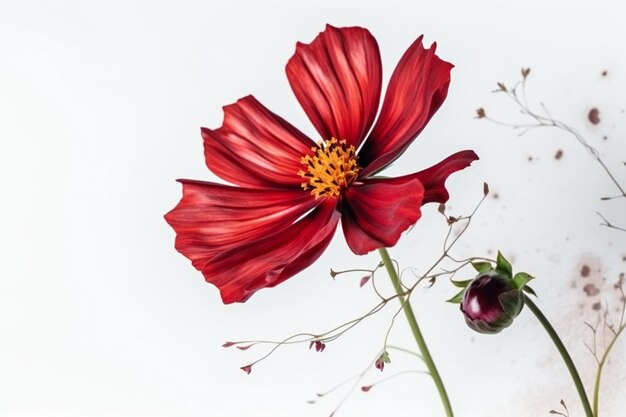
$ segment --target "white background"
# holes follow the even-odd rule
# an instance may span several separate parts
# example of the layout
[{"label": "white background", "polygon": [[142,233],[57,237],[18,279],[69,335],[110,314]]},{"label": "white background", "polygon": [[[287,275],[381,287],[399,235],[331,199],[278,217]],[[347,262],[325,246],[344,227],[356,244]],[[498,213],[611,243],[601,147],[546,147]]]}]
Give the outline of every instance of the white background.
[{"label": "white background", "polygon": [[[364,368],[380,348],[395,305],[333,343],[320,355],[302,345],[284,348],[245,375],[239,368],[265,353],[263,348],[240,351],[219,347],[228,339],[279,339],[301,331],[322,332],[363,313],[377,301],[369,288],[358,289],[359,275],[330,279],[327,270],[375,266],[377,256],[358,257],[350,253],[340,233],[315,265],[276,288],[259,292],[246,304],[223,306],[217,292],[173,247],[174,233],[161,217],[177,203],[182,192],[175,178],[216,179],[204,166],[199,126],[218,127],[224,106],[249,93],[315,138],[315,133],[289,89],[283,69],[297,41],[310,42],[326,24],[367,26],[379,41],[386,80],[406,47],[423,32],[427,43],[438,41],[438,55],[456,65],[447,101],[417,141],[387,173],[400,174],[421,169],[460,149],[474,148],[482,159],[449,180],[451,214],[467,214],[480,198],[484,180],[500,198],[488,198],[456,249],[457,256],[487,255],[500,248],[514,261],[514,268],[535,274],[539,302],[569,347],[590,389],[595,362],[582,343],[590,338],[583,322],[597,319],[590,305],[598,301],[618,307],[612,285],[626,266],[626,234],[600,226],[596,210],[617,223],[626,224],[624,200],[602,202],[598,198],[617,193],[607,177],[577,142],[566,134],[544,128],[518,138],[514,130],[472,118],[479,105],[499,119],[516,120],[518,112],[504,97],[490,93],[497,81],[516,81],[521,67],[530,65],[529,100],[546,102],[553,114],[581,131],[624,184],[626,149],[626,35],[623,4],[592,2],[527,3],[313,2],[224,3],[136,2],[0,3],[0,415],[102,415],[327,416],[346,390],[310,405],[305,401]],[[494,337],[471,333],[455,306],[442,302],[455,291],[445,280],[414,295],[416,311],[459,416],[544,416],[564,398],[575,417],[583,415],[573,386],[557,353],[529,311],[524,310],[513,327]],[[432,382],[421,375],[405,375],[348,399],[339,416],[443,416]],[[438,256],[447,227],[433,205],[425,207],[422,220],[391,252],[402,264],[424,270]],[[601,404],[604,417],[623,415],[626,399],[626,341],[619,341],[605,375]],[[364,384],[405,369],[421,369],[414,359],[394,352],[383,376],[372,370]],[[391,334],[392,343],[413,349],[414,344],[402,317]],[[590,281],[602,288],[599,297],[587,298],[579,272],[584,263],[592,267]],[[600,109],[601,123],[592,127],[585,115],[594,105]]]}]

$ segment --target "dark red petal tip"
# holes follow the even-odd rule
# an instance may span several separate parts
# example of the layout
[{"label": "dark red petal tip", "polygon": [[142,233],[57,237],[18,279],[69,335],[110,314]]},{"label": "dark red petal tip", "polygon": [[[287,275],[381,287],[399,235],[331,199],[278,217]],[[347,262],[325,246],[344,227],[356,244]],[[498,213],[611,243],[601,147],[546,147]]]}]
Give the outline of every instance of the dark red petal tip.
[{"label": "dark red petal tip", "polygon": [[391,178],[386,181],[393,183],[401,183],[411,179],[419,180],[425,188],[424,196],[422,204],[433,203],[431,202],[444,203],[449,199],[449,194],[445,186],[447,178],[452,174],[469,166],[474,161],[479,159],[478,155],[472,150],[464,150],[451,155],[438,163],[426,169],[416,173],[396,178]]},{"label": "dark red petal tip", "polygon": [[441,203],[445,203],[449,198],[449,194],[445,186],[447,178],[452,174],[458,171],[462,170],[471,165],[473,161],[479,160],[478,154],[471,150],[464,150],[451,155],[437,164],[425,170],[419,172],[409,177],[418,179],[424,186],[426,191],[424,197],[423,204],[434,202]]}]

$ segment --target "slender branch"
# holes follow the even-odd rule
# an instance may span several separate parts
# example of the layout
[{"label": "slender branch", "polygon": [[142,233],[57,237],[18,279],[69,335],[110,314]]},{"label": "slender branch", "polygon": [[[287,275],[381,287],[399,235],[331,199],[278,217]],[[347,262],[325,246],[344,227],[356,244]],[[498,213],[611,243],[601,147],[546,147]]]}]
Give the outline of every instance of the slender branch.
[{"label": "slender branch", "polygon": [[606,226],[606,227],[622,231],[626,232],[626,228],[624,228],[614,225],[607,220],[603,215],[598,212],[595,213],[603,220],[603,223],[601,223],[602,226]]},{"label": "slender branch", "polygon": [[[618,338],[626,328],[626,324],[625,320],[626,316],[626,294],[624,291],[624,278],[620,276],[620,279],[616,285],[621,294],[622,306],[618,330],[616,332],[613,327],[607,323],[608,305],[604,315],[603,330],[609,329],[612,333],[611,339],[608,345],[606,345],[604,352],[601,358],[598,360],[597,355],[596,357],[598,364],[594,386],[593,407],[593,412],[595,417],[598,417],[599,407],[599,398],[601,379],[603,369],[608,359],[610,353]],[[594,344],[595,340],[596,329],[594,329]]]},{"label": "slender branch", "polygon": [[601,377],[603,368],[613,347],[619,336],[623,331],[626,327],[626,326],[622,326],[614,336],[609,344],[606,349],[598,365],[594,386],[593,407],[593,416],[598,417],[599,401],[599,397]]},{"label": "slender branch", "polygon": [[[503,93],[517,105],[523,115],[531,119],[531,123],[511,123],[498,120],[488,116],[483,107],[477,110],[477,118],[489,120],[490,122],[515,129],[522,129],[520,136],[535,128],[544,127],[550,127],[562,130],[572,135],[588,152],[592,157],[601,167],[615,186],[619,192],[619,196],[608,198],[601,198],[605,200],[617,198],[622,198],[626,199],[626,191],[602,159],[598,150],[589,144],[581,133],[564,122],[554,118],[542,101],[540,104],[545,116],[534,110],[530,106],[526,97],[526,81],[528,72],[522,71],[523,79],[515,84],[513,88],[509,89],[502,83],[498,83],[499,88],[494,91],[496,93]],[[607,221],[606,226],[619,230],[626,231],[626,229],[610,225]],[[518,94],[518,88],[521,88],[521,100]]]}]

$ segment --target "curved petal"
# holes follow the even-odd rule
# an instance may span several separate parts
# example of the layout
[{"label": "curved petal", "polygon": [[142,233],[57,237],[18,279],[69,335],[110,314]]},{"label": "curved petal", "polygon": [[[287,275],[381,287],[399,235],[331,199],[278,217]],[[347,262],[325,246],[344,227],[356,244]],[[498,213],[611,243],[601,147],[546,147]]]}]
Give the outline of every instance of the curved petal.
[{"label": "curved petal", "polygon": [[298,42],[295,53],[286,66],[287,77],[296,97],[324,141],[332,138],[343,139],[357,148],[368,132],[377,113],[381,90],[382,66],[377,42],[368,30],[359,27],[337,28],[327,25],[325,31],[320,33],[308,46]]},{"label": "curved petal", "polygon": [[385,179],[372,179],[364,183],[354,184],[345,192],[342,210],[342,225],[345,237],[349,247],[356,255],[363,255],[375,249],[394,246],[400,238],[401,233],[416,222],[421,216],[421,208],[424,189],[422,185],[418,180],[412,179],[401,181],[392,181]]},{"label": "curved petal", "polygon": [[207,263],[202,271],[207,281],[218,287],[224,303],[244,302],[255,292],[263,288],[272,287],[286,280],[311,264],[319,257],[331,240],[337,225],[340,215],[336,210],[336,203],[331,200],[326,200],[307,215],[282,231],[268,235],[252,242],[248,242],[217,254]]},{"label": "curved petal", "polygon": [[396,178],[391,178],[386,181],[393,183],[401,183],[408,180],[415,179],[419,180],[425,188],[424,198],[422,204],[431,203],[431,202],[444,203],[449,199],[449,194],[445,186],[448,176],[467,167],[474,161],[480,159],[473,150],[464,150],[451,155],[435,165],[416,173]]},{"label": "curved petal", "polygon": [[391,78],[377,122],[359,154],[359,162],[363,168],[362,177],[370,175],[379,171],[392,162],[403,153],[425,126],[444,101],[450,81],[450,71],[453,65],[440,59],[435,53],[436,43],[430,49],[424,49],[421,35],[408,49],[399,62]]},{"label": "curved petal", "polygon": [[283,119],[271,112],[252,96],[247,96],[230,105],[224,107],[224,120],[222,126],[215,130],[203,128],[202,133],[206,163],[209,169],[225,180],[244,187],[264,188],[283,187],[300,187],[301,179],[297,174],[302,167],[300,160],[315,144],[297,129]]},{"label": "curved petal", "polygon": [[249,189],[199,181],[181,180],[183,187],[183,197],[175,208],[165,215],[165,219],[176,232],[176,249],[192,261],[193,266],[199,270],[203,269],[209,260],[219,253],[248,242],[255,241],[268,235],[284,230],[318,203],[310,194],[301,190],[277,190]]}]

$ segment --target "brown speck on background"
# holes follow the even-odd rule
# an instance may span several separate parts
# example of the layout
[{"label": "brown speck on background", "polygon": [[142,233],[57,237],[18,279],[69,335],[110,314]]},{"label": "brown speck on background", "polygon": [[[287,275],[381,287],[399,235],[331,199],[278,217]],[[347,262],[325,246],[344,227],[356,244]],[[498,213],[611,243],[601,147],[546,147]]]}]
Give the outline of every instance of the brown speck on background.
[{"label": "brown speck on background", "polygon": [[560,160],[561,159],[563,155],[563,151],[559,149],[556,153],[554,157],[556,160]]},{"label": "brown speck on background", "polygon": [[619,290],[624,283],[625,275],[624,271],[619,274],[619,277],[618,282],[613,285],[614,289]]},{"label": "brown speck on background", "polygon": [[530,163],[531,162],[533,161],[533,156],[528,156],[527,159]]},{"label": "brown speck on background", "polygon": [[588,120],[594,125],[596,125],[600,123],[599,111],[598,109],[594,107],[589,112],[588,116]]},{"label": "brown speck on background", "polygon": [[580,275],[585,278],[588,277],[591,271],[590,272],[590,267],[587,265],[583,265],[580,271]]},{"label": "brown speck on background", "polygon": [[604,135],[603,138],[603,140],[606,140],[604,141],[608,140],[608,136],[606,135]]},{"label": "brown speck on background", "polygon": [[596,285],[592,283],[588,284],[586,284],[583,288],[583,290],[586,294],[589,297],[593,296],[598,295],[600,291]]},{"label": "brown speck on background", "polygon": [[601,309],[601,303],[599,302],[597,302],[593,304],[592,307],[593,310],[598,311]]},{"label": "brown speck on background", "polygon": [[607,70],[603,70],[601,74],[603,76],[601,77],[606,77],[608,75],[608,71]]},{"label": "brown speck on background", "polygon": [[494,199],[498,199],[499,198],[499,194],[497,193],[493,193],[493,197]]},{"label": "brown speck on background", "polygon": [[590,253],[582,253],[579,258],[573,269],[571,277],[579,283],[575,292],[579,302],[583,305],[579,313],[583,316],[589,312],[595,302],[600,301],[597,297],[602,293],[606,287],[606,277],[603,271],[602,258],[597,255]]}]

